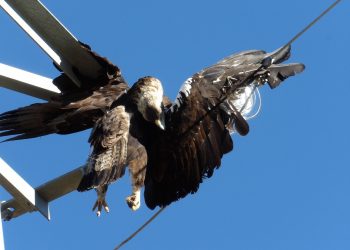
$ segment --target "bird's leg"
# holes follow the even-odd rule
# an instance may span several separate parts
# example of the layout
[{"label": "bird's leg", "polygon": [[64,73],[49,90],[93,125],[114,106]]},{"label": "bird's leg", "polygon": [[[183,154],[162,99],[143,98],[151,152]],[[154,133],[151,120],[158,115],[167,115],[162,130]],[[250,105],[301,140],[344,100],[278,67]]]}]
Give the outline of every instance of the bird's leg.
[{"label": "bird's leg", "polygon": [[131,195],[126,198],[127,205],[134,211],[136,211],[140,206],[141,201],[140,200],[140,188],[137,188],[133,187],[133,191]]},{"label": "bird's leg", "polygon": [[108,185],[103,185],[103,186],[95,188],[98,197],[92,209],[94,211],[97,207],[97,211],[96,213],[98,217],[101,215],[101,214],[102,206],[107,213],[109,212],[109,209],[108,204],[107,204],[105,199],[108,188]]},{"label": "bird's leg", "polygon": [[140,155],[146,155],[146,157],[142,157],[136,158],[130,161],[128,161],[128,166],[131,178],[132,188],[132,194],[126,198],[127,205],[134,211],[135,211],[140,207],[141,203],[140,194],[145,179],[147,160],[147,155],[145,150],[143,147],[138,149],[137,153]]},{"label": "bird's leg", "polygon": [[145,167],[141,168],[141,170],[135,167],[135,161],[131,161],[129,165],[129,169],[131,174],[132,188],[132,194],[126,198],[127,205],[134,211],[135,211],[139,208],[141,203],[140,196],[140,192],[144,182],[145,171]]}]

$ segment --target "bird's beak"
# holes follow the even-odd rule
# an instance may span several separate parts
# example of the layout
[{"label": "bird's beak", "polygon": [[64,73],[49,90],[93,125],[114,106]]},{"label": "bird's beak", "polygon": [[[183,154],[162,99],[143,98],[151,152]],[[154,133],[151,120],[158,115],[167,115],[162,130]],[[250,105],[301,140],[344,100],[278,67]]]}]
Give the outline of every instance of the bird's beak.
[{"label": "bird's beak", "polygon": [[165,130],[164,119],[162,122],[161,119],[159,119],[155,121],[155,123],[160,129]]},{"label": "bird's beak", "polygon": [[165,113],[163,103],[162,106],[162,112],[160,113],[160,117],[159,119],[155,121],[155,123],[160,129],[165,130]]}]

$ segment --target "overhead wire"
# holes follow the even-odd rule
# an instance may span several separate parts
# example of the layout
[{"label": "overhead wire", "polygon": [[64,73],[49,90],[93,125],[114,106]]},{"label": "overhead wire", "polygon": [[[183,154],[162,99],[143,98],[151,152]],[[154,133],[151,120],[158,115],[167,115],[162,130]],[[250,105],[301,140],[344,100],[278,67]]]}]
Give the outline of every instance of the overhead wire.
[{"label": "overhead wire", "polygon": [[163,206],[165,207],[162,207],[149,219],[140,227],[133,233],[127,238],[121,242],[118,246],[114,248],[114,250],[118,250],[119,249],[128,242],[132,239],[140,232],[149,224],[167,207]]}]

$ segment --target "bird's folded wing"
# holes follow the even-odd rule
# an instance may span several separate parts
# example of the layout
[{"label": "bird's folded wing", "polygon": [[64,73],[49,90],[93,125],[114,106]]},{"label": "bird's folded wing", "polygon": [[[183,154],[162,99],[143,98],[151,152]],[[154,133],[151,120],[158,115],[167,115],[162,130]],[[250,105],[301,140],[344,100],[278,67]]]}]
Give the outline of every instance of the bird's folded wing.
[{"label": "bird's folded wing", "polygon": [[78,191],[82,191],[108,184],[119,178],[124,174],[127,157],[127,149],[129,132],[130,120],[129,114],[125,110],[124,106],[117,106],[105,114],[96,124],[90,136],[89,141],[93,149],[91,154],[88,160],[86,172],[78,188]]}]

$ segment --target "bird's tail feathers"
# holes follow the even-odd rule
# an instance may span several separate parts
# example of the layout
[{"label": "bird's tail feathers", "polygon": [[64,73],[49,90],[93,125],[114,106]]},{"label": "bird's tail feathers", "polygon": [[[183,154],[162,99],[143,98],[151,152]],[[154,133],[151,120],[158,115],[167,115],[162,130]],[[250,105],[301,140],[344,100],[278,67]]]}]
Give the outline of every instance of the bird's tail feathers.
[{"label": "bird's tail feathers", "polygon": [[0,136],[14,136],[4,141],[10,141],[15,140],[32,138],[49,134],[57,132],[56,127],[54,123],[49,122],[64,112],[59,108],[58,104],[54,103],[37,103],[31,105],[13,110],[0,114]]}]

